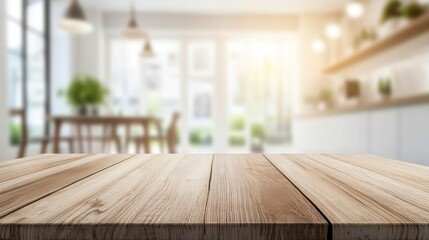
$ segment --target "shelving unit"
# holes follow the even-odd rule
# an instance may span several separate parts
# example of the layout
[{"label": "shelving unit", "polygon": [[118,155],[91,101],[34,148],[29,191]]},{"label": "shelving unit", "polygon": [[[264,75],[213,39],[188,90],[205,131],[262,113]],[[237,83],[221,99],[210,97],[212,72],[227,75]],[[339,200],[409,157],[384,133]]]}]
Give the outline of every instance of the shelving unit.
[{"label": "shelving unit", "polygon": [[417,37],[422,34],[429,31],[429,13],[427,13],[417,19],[413,21],[407,26],[398,30],[398,31],[384,38],[377,40],[371,45],[365,48],[361,49],[350,55],[330,65],[323,69],[323,72],[327,74],[332,74],[358,63],[382,53],[399,45]]},{"label": "shelving unit", "polygon": [[395,98],[384,100],[359,104],[355,106],[351,106],[333,107],[333,108],[321,111],[317,111],[309,112],[297,115],[294,119],[309,118],[324,116],[343,114],[375,110],[384,109],[395,107],[423,104],[429,103],[429,93],[424,93],[426,94],[421,94],[407,97]]}]

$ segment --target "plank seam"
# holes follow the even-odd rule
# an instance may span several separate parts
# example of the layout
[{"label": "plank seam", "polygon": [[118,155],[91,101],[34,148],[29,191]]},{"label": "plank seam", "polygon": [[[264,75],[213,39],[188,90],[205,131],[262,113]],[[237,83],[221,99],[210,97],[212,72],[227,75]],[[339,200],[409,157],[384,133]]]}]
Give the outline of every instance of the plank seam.
[{"label": "plank seam", "polygon": [[[16,212],[25,207],[38,201],[55,193],[74,184],[87,178],[98,173],[123,162],[135,156],[136,155],[132,155],[128,157],[127,157],[120,161],[114,164],[108,166],[90,174],[82,178],[64,186],[45,195],[39,197],[23,205],[8,213],[3,215],[0,215],[0,219],[1,219]],[[89,155],[92,156],[97,155],[95,154],[93,155]]]},{"label": "plank seam", "polygon": [[[70,161],[74,161],[89,157],[96,155],[94,154],[83,154],[80,156],[76,156],[69,159],[59,160],[59,162]],[[23,176],[28,175],[42,171],[57,167],[68,163],[61,163],[61,164],[54,166],[49,167],[39,170],[29,172],[24,175],[19,176],[19,177]],[[40,157],[42,158],[37,158],[30,161],[38,161],[48,158],[46,157]],[[15,177],[12,178],[3,180],[0,181],[0,183],[8,181],[17,178]],[[50,157],[49,155],[48,157]]]},{"label": "plank seam", "polygon": [[212,155],[212,160],[211,165],[209,179],[208,183],[207,196],[205,205],[204,214],[203,222],[204,228],[203,234],[205,239],[206,231],[206,219],[208,203],[210,194],[212,178],[213,170],[214,160],[215,154]]},{"label": "plank seam", "polygon": [[327,238],[328,240],[332,240],[333,238],[333,226],[331,222],[329,220],[327,216],[323,213],[319,207],[315,204],[302,192],[300,188],[293,183],[281,170],[264,154],[262,154],[274,168],[278,171],[295,187],[311,204],[322,216],[328,224],[328,229]]}]

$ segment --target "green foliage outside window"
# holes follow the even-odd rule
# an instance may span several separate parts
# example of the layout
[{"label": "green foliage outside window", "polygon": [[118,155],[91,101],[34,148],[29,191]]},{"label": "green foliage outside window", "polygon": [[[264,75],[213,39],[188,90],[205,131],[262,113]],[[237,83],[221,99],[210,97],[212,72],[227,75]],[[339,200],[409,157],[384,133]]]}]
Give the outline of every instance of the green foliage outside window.
[{"label": "green foliage outside window", "polygon": [[205,128],[202,128],[198,129],[194,129],[190,131],[190,136],[189,134],[190,142],[192,145],[207,146],[211,145],[212,141],[212,134],[211,129]]},{"label": "green foliage outside window", "polygon": [[12,146],[16,146],[20,144],[21,140],[21,125],[18,123],[10,123],[9,126],[9,141]]},{"label": "green foliage outside window", "polygon": [[243,136],[230,136],[229,139],[229,144],[232,146],[236,147],[240,146],[244,146],[245,144],[245,137]]}]

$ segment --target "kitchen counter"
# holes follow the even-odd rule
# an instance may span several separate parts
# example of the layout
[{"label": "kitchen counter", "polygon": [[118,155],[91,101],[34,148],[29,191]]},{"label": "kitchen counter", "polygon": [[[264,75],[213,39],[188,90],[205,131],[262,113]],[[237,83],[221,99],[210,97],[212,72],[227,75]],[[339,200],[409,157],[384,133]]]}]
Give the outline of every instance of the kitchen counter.
[{"label": "kitchen counter", "polygon": [[84,154],[71,154],[58,155],[48,154],[19,159],[0,163],[0,239],[429,239],[429,168],[370,155],[277,155],[272,154],[226,155],[213,154],[200,155],[180,154],[176,155]]}]

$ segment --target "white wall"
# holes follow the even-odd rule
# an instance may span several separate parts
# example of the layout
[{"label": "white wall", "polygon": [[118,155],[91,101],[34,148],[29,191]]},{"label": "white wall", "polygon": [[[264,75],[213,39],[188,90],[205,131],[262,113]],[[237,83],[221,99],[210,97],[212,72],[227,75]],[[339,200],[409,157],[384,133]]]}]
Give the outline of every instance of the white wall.
[{"label": "white wall", "polygon": [[325,35],[324,30],[326,24],[332,21],[338,21],[339,15],[335,14],[304,14],[299,16],[299,65],[298,82],[299,86],[295,90],[299,92],[294,93],[297,97],[294,98],[294,114],[304,111],[305,105],[303,101],[305,97],[309,97],[318,96],[320,90],[326,82],[326,78],[321,74],[321,70],[326,64],[329,58],[328,53],[317,53],[312,48],[312,42],[316,39],[320,38],[324,40]]},{"label": "white wall", "polygon": [[6,45],[6,17],[6,1],[0,1],[0,34],[1,38],[0,45],[0,134],[0,160],[3,160],[9,158],[9,149],[8,138],[9,134],[8,127],[7,96],[7,75],[6,68],[7,64]]},{"label": "white wall", "polygon": [[[236,31],[240,32],[259,31],[263,32],[286,31],[297,31],[298,25],[298,19],[296,15],[221,15],[199,14],[183,14],[161,13],[145,13],[137,15],[138,21],[142,28],[150,30],[156,30],[197,31]],[[129,13],[106,13],[104,16],[105,25],[106,29],[116,29],[116,30],[124,28],[129,19]]]},{"label": "white wall", "polygon": [[94,76],[101,78],[103,77],[103,68],[102,55],[104,44],[104,35],[103,18],[102,13],[97,10],[89,9],[85,9],[85,13],[88,20],[92,23],[94,27],[94,31],[88,34],[74,36],[74,44],[73,49],[74,57],[74,74],[86,74]]},{"label": "white wall", "polygon": [[51,105],[51,111],[55,114],[68,114],[71,110],[65,98],[58,98],[58,91],[61,89],[66,89],[74,73],[74,55],[73,46],[74,42],[72,37],[66,33],[60,31],[57,27],[58,21],[63,18],[64,13],[67,3],[62,1],[52,1],[51,4],[51,94]]}]

